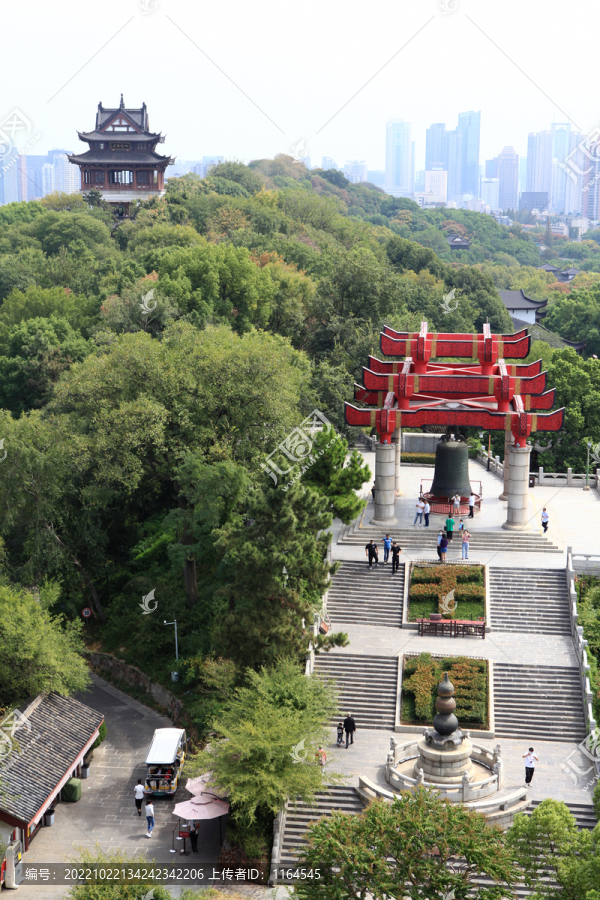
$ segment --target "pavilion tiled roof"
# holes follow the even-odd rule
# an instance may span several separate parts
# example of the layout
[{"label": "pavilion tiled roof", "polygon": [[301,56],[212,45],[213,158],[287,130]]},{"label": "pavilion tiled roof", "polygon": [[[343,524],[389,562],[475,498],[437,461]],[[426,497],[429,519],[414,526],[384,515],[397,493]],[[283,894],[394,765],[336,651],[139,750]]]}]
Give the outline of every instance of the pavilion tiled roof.
[{"label": "pavilion tiled roof", "polygon": [[68,158],[71,163],[89,165],[151,165],[169,163],[174,162],[174,158],[158,154],[153,151],[129,152],[131,151],[114,151],[88,150],[82,154],[76,155],[70,155]]},{"label": "pavilion tiled roof", "polygon": [[15,731],[12,748],[0,765],[0,813],[4,812],[26,822],[30,822],[36,815],[96,732],[103,720],[103,715],[71,697],[64,697],[56,693],[39,696],[21,711],[31,729],[22,725]]},{"label": "pavilion tiled roof", "polygon": [[499,291],[500,296],[505,306],[509,309],[517,309],[526,310],[533,309],[537,310],[541,309],[547,305],[548,300],[536,301],[525,295],[523,289],[516,291],[509,290]]},{"label": "pavilion tiled roof", "polygon": [[95,130],[90,132],[77,132],[80,140],[85,142],[94,141],[126,141],[135,143],[144,142],[149,142],[164,143],[165,138],[161,133],[141,132],[132,132],[134,131],[125,132],[101,131]]}]

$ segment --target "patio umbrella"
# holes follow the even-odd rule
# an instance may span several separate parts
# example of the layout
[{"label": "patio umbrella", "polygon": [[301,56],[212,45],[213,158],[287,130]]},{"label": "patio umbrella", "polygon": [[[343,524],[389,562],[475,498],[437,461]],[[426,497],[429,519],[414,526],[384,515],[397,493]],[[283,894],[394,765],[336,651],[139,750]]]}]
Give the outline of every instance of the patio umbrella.
[{"label": "patio umbrella", "polygon": [[230,808],[230,804],[220,799],[215,795],[209,792],[202,792],[190,799],[177,804],[173,809],[173,814],[189,820],[206,820],[219,817],[220,837],[220,841],[222,845],[222,836],[221,817],[229,812]]},{"label": "patio umbrella", "polygon": [[196,795],[201,794],[205,789],[211,777],[211,773],[207,773],[195,778],[188,778],[185,787],[191,794]]}]

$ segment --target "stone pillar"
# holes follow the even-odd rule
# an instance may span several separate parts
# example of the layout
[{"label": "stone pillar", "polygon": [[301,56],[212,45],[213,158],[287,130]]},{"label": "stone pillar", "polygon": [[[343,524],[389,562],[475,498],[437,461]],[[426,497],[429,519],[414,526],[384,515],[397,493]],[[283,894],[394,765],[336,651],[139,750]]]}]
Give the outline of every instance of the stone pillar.
[{"label": "stone pillar", "polygon": [[394,444],[384,444],[377,442],[375,448],[375,476],[374,517],[370,520],[370,524],[381,526],[388,526],[397,525],[398,521],[395,516],[395,490],[396,448]]},{"label": "stone pillar", "polygon": [[507,509],[507,519],[502,528],[509,530],[530,530],[528,507],[529,479],[529,468],[532,445],[520,446],[522,447],[511,446],[509,450],[509,464],[510,468],[507,497],[508,502]]},{"label": "stone pillar", "polygon": [[503,473],[504,481],[503,490],[499,497],[500,500],[507,500],[508,496],[508,492],[510,467],[509,457],[510,447],[513,440],[511,431],[506,431],[505,434],[504,457],[504,469]]},{"label": "stone pillar", "polygon": [[400,488],[401,452],[401,443],[402,439],[401,428],[399,427],[394,430],[393,439],[395,443],[396,452],[395,455],[395,492],[397,498],[403,494]]}]

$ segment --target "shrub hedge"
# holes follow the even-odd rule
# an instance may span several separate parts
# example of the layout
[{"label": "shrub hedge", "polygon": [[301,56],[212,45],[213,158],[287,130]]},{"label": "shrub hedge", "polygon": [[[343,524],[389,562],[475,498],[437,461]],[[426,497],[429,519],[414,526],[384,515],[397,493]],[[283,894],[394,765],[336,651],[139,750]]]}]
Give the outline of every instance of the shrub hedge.
[{"label": "shrub hedge", "polygon": [[[451,566],[447,567],[435,566],[433,567],[413,567],[409,591],[409,621],[414,621],[418,618],[427,617],[431,612],[440,611],[447,618],[459,618],[465,620],[483,618],[485,614],[485,590],[482,566]],[[454,589],[455,604],[463,604],[460,612],[456,608],[453,613],[443,612],[441,604],[443,597]]]},{"label": "shrub hedge", "polygon": [[455,713],[461,726],[475,724],[486,727],[488,723],[488,668],[486,660],[476,660],[465,657],[447,658],[434,657],[428,653],[423,653],[416,657],[405,658],[402,685],[402,724],[414,724],[431,723],[435,714],[435,702],[437,695],[437,687],[444,673],[448,672],[449,677],[455,688],[456,709]]},{"label": "shrub hedge", "polygon": [[423,464],[434,465],[436,457],[435,454],[420,453],[414,452],[403,452],[400,457],[404,463]]}]

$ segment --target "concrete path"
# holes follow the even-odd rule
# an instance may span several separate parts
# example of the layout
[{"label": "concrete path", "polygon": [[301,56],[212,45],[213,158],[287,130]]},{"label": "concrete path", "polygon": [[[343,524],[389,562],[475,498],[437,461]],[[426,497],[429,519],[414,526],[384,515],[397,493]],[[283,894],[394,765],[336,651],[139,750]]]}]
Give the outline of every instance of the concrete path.
[{"label": "concrete path", "polygon": [[[139,855],[146,859],[162,863],[171,863],[184,860],[217,860],[220,848],[218,819],[202,823],[198,846],[198,856],[183,857],[170,851],[173,845],[179,852],[183,843],[173,839],[178,820],[172,813],[173,805],[191,796],[182,786],[177,793],[176,800],[155,799],[155,826],[151,839],[146,838],[147,826],[145,816],[139,817],[134,803],[133,790],[138,778],[145,778],[144,760],[155,729],[173,726],[169,719],[129,697],[98,676],[92,675],[92,689],[76,698],[104,714],[107,727],[107,737],[101,746],[95,750],[88,779],[82,781],[82,797],[76,804],[59,803],[56,808],[55,825],[40,829],[24,858],[26,863],[47,863],[76,860],[81,849],[93,851],[95,847],[106,853],[122,852],[129,856]],[[65,895],[68,887],[47,888],[43,886],[23,883],[19,888],[19,900],[47,900]]]}]

